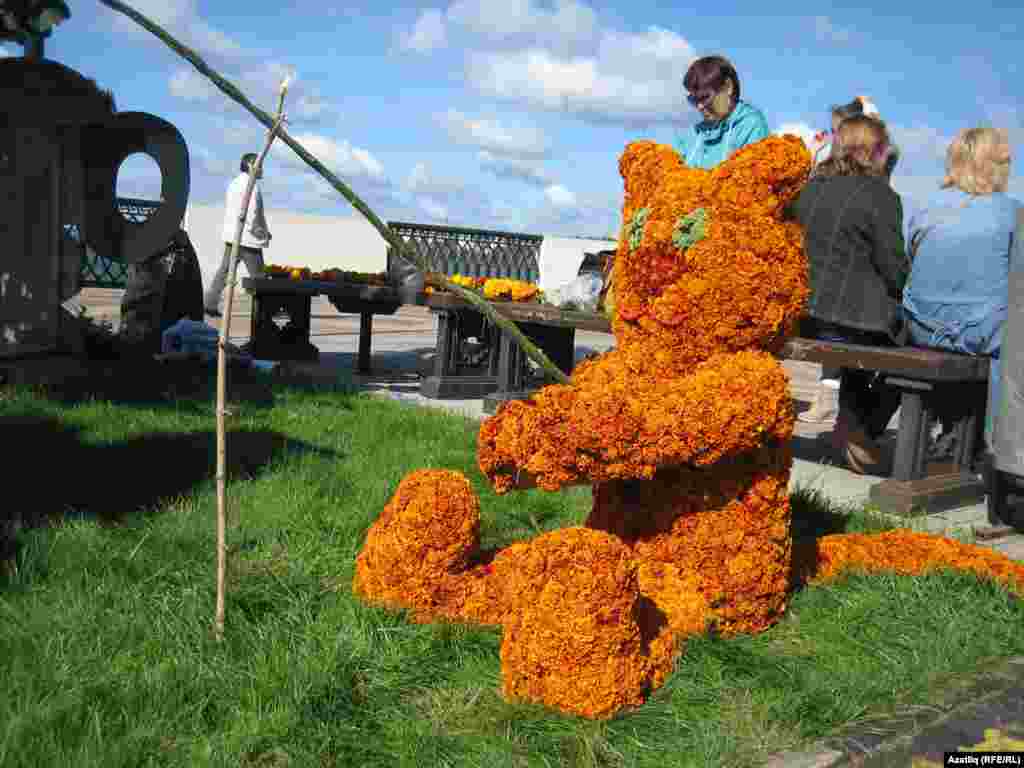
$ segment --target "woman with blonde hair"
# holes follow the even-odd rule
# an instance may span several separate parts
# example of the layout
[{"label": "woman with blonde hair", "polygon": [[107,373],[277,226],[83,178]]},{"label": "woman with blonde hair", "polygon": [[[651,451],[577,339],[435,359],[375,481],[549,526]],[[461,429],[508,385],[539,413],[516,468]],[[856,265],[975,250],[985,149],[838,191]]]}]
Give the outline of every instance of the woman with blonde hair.
[{"label": "woman with blonde hair", "polygon": [[999,354],[1003,325],[1007,316],[1009,261],[1019,202],[1006,195],[1011,161],[1011,153],[1007,131],[988,127],[961,130],[946,151],[946,174],[942,186],[920,213],[912,217],[908,228],[914,248],[913,268],[902,300],[911,344],[991,357],[988,414],[985,424],[985,443],[990,444],[992,421],[998,389]]},{"label": "woman with blonde hair", "polygon": [[[909,269],[902,234],[902,203],[887,181],[885,167],[890,138],[882,121],[863,115],[845,119],[839,127],[831,156],[821,163],[787,213],[801,224],[804,231],[804,248],[808,259],[811,294],[802,335],[833,341],[879,346],[902,344],[905,338],[900,300]],[[884,464],[878,440],[899,405],[899,394],[870,371],[844,369],[840,370],[839,411],[832,437],[836,448],[843,453],[846,463],[857,472],[878,473]]]}]

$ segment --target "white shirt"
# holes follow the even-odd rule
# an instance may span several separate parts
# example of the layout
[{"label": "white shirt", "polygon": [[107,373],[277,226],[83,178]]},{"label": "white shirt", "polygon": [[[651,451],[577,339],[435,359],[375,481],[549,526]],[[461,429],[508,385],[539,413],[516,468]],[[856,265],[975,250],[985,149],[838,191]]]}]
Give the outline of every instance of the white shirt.
[{"label": "white shirt", "polygon": [[[250,199],[241,241],[242,246],[257,249],[263,249],[269,247],[270,235],[264,213],[262,196],[258,180]],[[233,243],[241,210],[242,200],[250,175],[246,172],[237,175],[229,185],[226,196],[224,225],[222,235],[225,243]]]}]

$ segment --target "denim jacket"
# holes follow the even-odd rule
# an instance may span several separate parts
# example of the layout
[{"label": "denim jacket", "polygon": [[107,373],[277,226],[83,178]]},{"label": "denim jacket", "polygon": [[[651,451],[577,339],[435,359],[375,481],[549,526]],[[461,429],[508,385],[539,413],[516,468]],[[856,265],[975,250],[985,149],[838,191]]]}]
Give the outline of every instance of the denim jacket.
[{"label": "denim jacket", "polygon": [[929,346],[970,354],[993,354],[1000,347],[1002,326],[1007,316],[1009,257],[1019,203],[1002,192],[976,198],[951,187],[934,195],[925,208],[911,217],[908,224],[908,242],[918,232],[923,232],[923,239],[914,257],[909,280],[903,294],[903,307],[906,313],[930,333]]}]

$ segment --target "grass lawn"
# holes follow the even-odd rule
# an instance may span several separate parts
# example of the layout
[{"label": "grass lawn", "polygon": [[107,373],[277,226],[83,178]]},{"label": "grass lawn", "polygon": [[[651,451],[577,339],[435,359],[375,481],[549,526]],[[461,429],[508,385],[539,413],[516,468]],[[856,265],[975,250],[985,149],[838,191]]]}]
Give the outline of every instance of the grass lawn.
[{"label": "grass lawn", "polygon": [[[500,698],[499,632],[469,627],[409,624],[403,617],[363,605],[350,594],[354,559],[367,530],[406,471],[424,467],[461,469],[482,497],[484,547],[583,521],[591,499],[588,488],[494,496],[475,467],[475,421],[332,389],[251,383],[241,387],[229,437],[232,572],[225,643],[216,644],[210,631],[214,608],[214,407],[210,381],[163,375],[106,381],[95,400],[76,402],[78,394],[0,389],[0,426],[5,439],[6,505],[19,498],[26,514],[63,515],[50,526],[22,533],[17,563],[0,586],[0,766],[266,766],[753,766],[773,752],[805,744],[850,721],[868,718],[899,702],[916,702],[947,675],[972,670],[984,658],[1024,653],[1024,605],[999,588],[953,572],[918,578],[853,575],[840,583],[798,590],[783,623],[758,637],[692,639],[669,682],[642,708],[608,722],[588,722]],[[795,527],[799,536],[881,527],[870,517],[831,508],[820,496],[802,492],[795,497]]]}]

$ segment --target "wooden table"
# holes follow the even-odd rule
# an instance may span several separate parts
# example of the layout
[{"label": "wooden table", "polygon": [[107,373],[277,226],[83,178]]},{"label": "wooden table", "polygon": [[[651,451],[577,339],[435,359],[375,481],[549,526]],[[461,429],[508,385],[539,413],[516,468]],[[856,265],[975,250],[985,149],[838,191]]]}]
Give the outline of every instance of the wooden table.
[{"label": "wooden table", "polygon": [[[451,293],[435,293],[422,297],[422,303],[438,314],[438,333],[434,372],[421,383],[421,394],[433,398],[483,398],[485,411],[493,412],[499,403],[509,399],[520,399],[529,395],[531,390],[525,389],[528,373],[526,357],[508,334],[491,329],[487,340],[492,348],[485,374],[460,372],[457,362],[460,342],[468,336],[465,327],[479,318],[480,314],[470,303]],[[490,305],[501,315],[513,321],[526,336],[545,352],[556,365],[568,374],[575,365],[575,329],[610,332],[610,322],[601,314],[562,310],[552,306],[533,302],[491,301]]]},{"label": "wooden table", "polygon": [[245,278],[242,286],[252,294],[251,336],[253,345],[253,355],[258,358],[276,360],[317,360],[320,352],[310,341],[311,303],[314,296],[325,295],[340,313],[360,314],[359,342],[356,366],[358,372],[369,372],[373,315],[393,315],[401,305],[397,292],[391,287],[332,281],[298,280],[279,278]]}]

